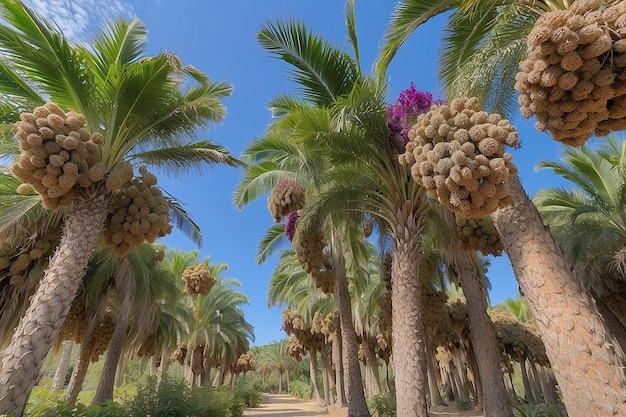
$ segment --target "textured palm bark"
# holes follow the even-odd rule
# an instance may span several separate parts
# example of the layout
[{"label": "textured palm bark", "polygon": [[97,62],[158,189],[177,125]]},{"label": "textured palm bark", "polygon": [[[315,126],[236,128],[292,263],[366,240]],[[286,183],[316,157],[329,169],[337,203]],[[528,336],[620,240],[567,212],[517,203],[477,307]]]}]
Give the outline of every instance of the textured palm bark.
[{"label": "textured palm bark", "polygon": [[351,299],[348,288],[348,283],[342,249],[341,243],[336,231],[333,228],[332,235],[332,261],[336,279],[335,290],[335,296],[338,305],[339,311],[342,342],[342,357],[346,395],[348,406],[348,414],[352,417],[371,417],[365,399],[360,366],[358,358],[358,346],[352,316]]},{"label": "textured palm bark", "polygon": [[626,414],[626,382],[621,363],[613,345],[613,340],[595,306],[593,301],[580,286],[574,276],[564,256],[544,225],[536,209],[524,191],[518,178],[514,178],[509,182],[513,204],[492,214],[502,242],[510,260],[521,290],[524,294],[546,348],[546,352],[551,362],[569,417],[605,417]]},{"label": "textured palm bark", "polygon": [[29,395],[41,377],[40,370],[44,359],[56,340],[60,329],[67,315],[74,297],[85,273],[88,261],[102,234],[107,213],[108,202],[103,189],[93,187],[82,191],[76,197],[73,208],[65,223],[62,238],[52,258],[41,282],[27,310],[14,333],[11,342],[5,351],[0,372],[0,414],[22,415]]},{"label": "textured palm bark", "polygon": [[115,326],[104,363],[102,373],[93,399],[92,404],[96,404],[104,401],[113,399],[113,391],[116,369],[122,354],[123,346],[125,342],[133,304],[136,286],[135,277],[127,257],[120,258],[118,267],[116,271],[116,289],[117,295],[122,299],[120,309],[117,316]]},{"label": "textured palm bark", "polygon": [[332,352],[335,369],[335,382],[337,398],[336,401],[338,407],[342,408],[347,406],[344,383],[343,384],[344,379],[343,375],[342,346],[341,332],[340,323],[335,332],[332,344]]},{"label": "textured palm bark", "polygon": [[421,295],[418,273],[421,218],[415,215],[412,201],[407,201],[397,213],[395,230],[393,230],[393,243],[391,277],[392,287],[391,291],[392,301],[392,346],[395,381],[397,412],[398,417],[428,417],[426,396],[428,392],[424,329],[420,303]]},{"label": "textured palm bark", "polygon": [[446,209],[443,214],[450,230],[448,244],[444,255],[448,263],[456,272],[465,297],[467,301],[470,330],[471,347],[478,366],[479,375],[475,375],[476,389],[482,391],[485,417],[513,417],[513,412],[507,401],[506,390],[500,367],[500,352],[494,326],[487,312],[488,306],[483,278],[480,272],[477,258],[475,252],[466,252],[461,249],[461,243],[457,232],[453,213]]},{"label": "textured palm bark", "polygon": [[72,352],[74,344],[73,340],[68,340],[63,342],[64,347],[62,357],[56,369],[51,388],[51,392],[55,392],[64,388],[66,378],[69,367]]}]

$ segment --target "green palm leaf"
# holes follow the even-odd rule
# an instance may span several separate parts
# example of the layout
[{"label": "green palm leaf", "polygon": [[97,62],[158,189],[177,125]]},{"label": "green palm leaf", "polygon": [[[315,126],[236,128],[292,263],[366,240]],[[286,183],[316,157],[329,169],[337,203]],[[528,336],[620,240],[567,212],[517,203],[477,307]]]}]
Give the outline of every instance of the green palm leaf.
[{"label": "green palm leaf", "polygon": [[265,262],[269,256],[270,256],[276,251],[278,247],[286,243],[285,230],[285,224],[274,224],[267,230],[259,243],[257,251],[256,260],[257,264],[261,264]]},{"label": "green palm leaf", "polygon": [[168,202],[170,213],[177,229],[181,231],[186,236],[192,240],[197,246],[202,246],[202,235],[200,227],[193,220],[190,213],[186,210],[181,202],[168,193],[164,191],[164,194]]},{"label": "green palm leaf", "polygon": [[419,26],[432,18],[456,7],[456,0],[400,0],[396,6],[386,30],[384,37],[383,45],[377,59],[376,67],[378,75],[382,76],[385,74],[390,63],[397,53],[400,48]]},{"label": "green palm leaf", "polygon": [[323,105],[330,103],[339,96],[348,92],[358,76],[357,68],[351,58],[346,54],[307,30],[304,23],[292,21],[288,22],[278,21],[274,23],[267,22],[258,30],[257,38],[263,48],[294,67],[290,72],[291,79],[297,83],[304,98],[310,102]]}]

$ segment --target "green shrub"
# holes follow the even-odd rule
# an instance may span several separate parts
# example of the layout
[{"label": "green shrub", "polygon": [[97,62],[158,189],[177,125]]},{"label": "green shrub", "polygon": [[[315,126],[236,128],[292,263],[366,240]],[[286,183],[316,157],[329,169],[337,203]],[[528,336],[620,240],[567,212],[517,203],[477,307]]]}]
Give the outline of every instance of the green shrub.
[{"label": "green shrub", "polygon": [[458,410],[471,410],[475,407],[473,405],[470,401],[461,399],[458,399],[454,401]]},{"label": "green shrub", "polygon": [[289,386],[289,394],[297,398],[302,399],[312,399],[313,391],[309,383],[297,380],[293,380],[295,381],[290,381]]},{"label": "green shrub", "polygon": [[396,417],[396,408],[393,397],[381,395],[377,395],[367,399],[368,408],[373,416],[382,417]]},{"label": "green shrub", "polygon": [[567,415],[561,412],[558,407],[546,404],[538,404],[524,403],[519,405],[514,406],[514,414],[519,417],[562,417]]},{"label": "green shrub", "polygon": [[65,393],[62,391],[58,391],[52,394],[47,387],[35,387],[29,399],[24,416],[27,417],[110,417],[128,417],[128,414],[122,405],[109,401],[93,406],[89,406],[79,403],[75,405],[69,405],[64,403]]},{"label": "green shrub", "polygon": [[235,395],[242,400],[246,406],[251,408],[256,407],[262,402],[262,396],[260,392],[255,388],[253,384],[244,380],[240,379],[235,385],[234,390]]}]

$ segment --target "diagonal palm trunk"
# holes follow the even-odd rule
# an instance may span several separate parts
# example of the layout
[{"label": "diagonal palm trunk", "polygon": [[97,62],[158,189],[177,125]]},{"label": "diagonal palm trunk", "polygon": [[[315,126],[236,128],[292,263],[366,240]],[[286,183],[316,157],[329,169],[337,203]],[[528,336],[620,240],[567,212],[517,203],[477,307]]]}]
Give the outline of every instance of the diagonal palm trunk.
[{"label": "diagonal palm trunk", "polygon": [[509,183],[513,204],[494,213],[493,218],[521,289],[524,294],[546,348],[547,353],[570,417],[626,415],[626,381],[621,362],[613,346],[613,341],[591,298],[582,290],[562,252],[542,222],[538,212],[524,191],[519,179],[515,176]]},{"label": "diagonal palm trunk", "polygon": [[124,257],[120,259],[116,274],[116,289],[118,294],[122,299],[120,310],[117,316],[115,327],[111,339],[97,389],[93,399],[92,404],[96,404],[104,401],[113,399],[113,387],[118,363],[122,355],[123,346],[126,339],[135,293],[136,284],[134,275],[128,258]]},{"label": "diagonal palm trunk", "polygon": [[428,417],[426,396],[428,392],[424,329],[420,303],[421,295],[418,273],[421,223],[422,219],[415,214],[413,201],[406,201],[396,217],[396,227],[393,231],[392,272],[392,350],[395,378],[397,412],[399,417]]},{"label": "diagonal palm trunk", "polygon": [[356,335],[352,318],[351,298],[348,289],[348,284],[341,243],[333,227],[332,234],[332,256],[333,266],[336,276],[336,297],[340,315],[342,346],[342,356],[344,367],[344,376],[349,413],[350,417],[369,417],[370,415],[365,399],[362,379],[359,361],[358,362]]},{"label": "diagonal palm trunk", "polygon": [[22,415],[29,395],[41,376],[40,371],[44,358],[54,343],[84,275],[90,257],[99,242],[103,230],[108,208],[107,195],[103,188],[91,187],[78,193],[71,212],[64,225],[61,241],[27,310],[16,330],[3,358],[0,373],[0,414]]},{"label": "diagonal palm trunk", "polygon": [[62,390],[64,387],[67,374],[69,367],[72,351],[75,343],[71,340],[67,340],[63,342],[64,346],[62,357],[60,361],[54,376],[53,381],[51,388],[51,392]]},{"label": "diagonal palm trunk", "polygon": [[448,245],[445,252],[446,257],[455,270],[467,301],[470,326],[471,345],[477,362],[479,373],[475,375],[476,390],[482,392],[485,417],[513,417],[512,408],[508,405],[506,390],[500,366],[500,354],[494,326],[487,312],[488,307],[483,278],[480,273],[475,253],[462,252],[460,239],[457,233],[453,213],[445,208],[444,217],[450,230]]}]

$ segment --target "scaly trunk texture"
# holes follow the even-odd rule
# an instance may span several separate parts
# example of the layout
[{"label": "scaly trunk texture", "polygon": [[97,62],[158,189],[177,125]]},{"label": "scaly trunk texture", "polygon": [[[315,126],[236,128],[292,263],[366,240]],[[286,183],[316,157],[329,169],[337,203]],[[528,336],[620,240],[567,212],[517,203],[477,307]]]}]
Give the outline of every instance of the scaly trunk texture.
[{"label": "scaly trunk texture", "polygon": [[606,417],[626,414],[626,381],[620,360],[613,346],[613,338],[609,333],[592,300],[581,288],[563,254],[542,222],[538,212],[524,191],[519,180],[516,176],[509,183],[513,204],[497,211],[492,215],[501,240],[510,260],[517,279],[545,345],[547,354],[554,371],[569,417]]},{"label": "scaly trunk texture", "polygon": [[339,325],[336,329],[332,344],[332,352],[335,369],[335,382],[337,398],[336,403],[339,408],[347,407],[345,392],[345,388],[343,383],[344,379],[343,375],[342,348],[341,330]]},{"label": "scaly trunk texture", "polygon": [[476,252],[466,252],[461,249],[461,242],[456,229],[455,218],[452,212],[446,209],[441,212],[449,229],[449,239],[444,255],[447,262],[455,271],[467,302],[470,328],[471,347],[478,366],[479,375],[475,375],[476,390],[482,392],[484,413],[485,417],[513,417],[512,408],[508,405],[506,390],[500,367],[500,350],[494,326],[487,312],[488,306],[483,278],[480,272]]},{"label": "scaly trunk texture", "polygon": [[73,208],[64,225],[62,238],[37,289],[26,312],[20,322],[4,355],[0,372],[0,414],[22,415],[29,395],[41,376],[40,370],[44,359],[56,340],[60,329],[66,317],[86,270],[88,261],[102,234],[108,210],[108,200],[103,188],[91,187],[79,192],[74,202]]},{"label": "scaly trunk texture", "polygon": [[349,293],[346,272],[341,243],[336,231],[333,227],[332,234],[332,260],[336,278],[335,295],[339,309],[340,316],[342,343],[342,356],[346,394],[348,405],[348,414],[352,417],[371,417],[366,404],[358,355],[358,346],[352,317],[351,298]]},{"label": "scaly trunk texture", "polygon": [[311,349],[309,353],[310,357],[310,376],[314,391],[315,401],[318,406],[327,406],[327,399],[323,400],[320,394],[317,381],[318,377],[317,352]]},{"label": "scaly trunk texture", "polygon": [[74,344],[73,340],[68,340],[63,342],[64,347],[62,357],[57,367],[53,380],[51,388],[51,392],[62,390],[64,387],[67,374],[69,367],[72,352]]},{"label": "scaly trunk texture", "polygon": [[428,392],[424,329],[420,303],[421,295],[418,273],[421,220],[413,211],[414,207],[412,201],[407,201],[397,213],[396,226],[393,232],[392,267],[391,271],[392,321],[392,346],[395,381],[397,412],[398,417],[428,417],[426,396]]},{"label": "scaly trunk texture", "polygon": [[117,295],[122,301],[103,367],[102,373],[93,399],[92,404],[96,404],[104,401],[113,399],[113,390],[117,366],[122,354],[123,346],[125,342],[133,304],[134,300],[136,284],[134,275],[128,258],[124,257],[119,259],[119,264],[116,271],[116,289]]}]

